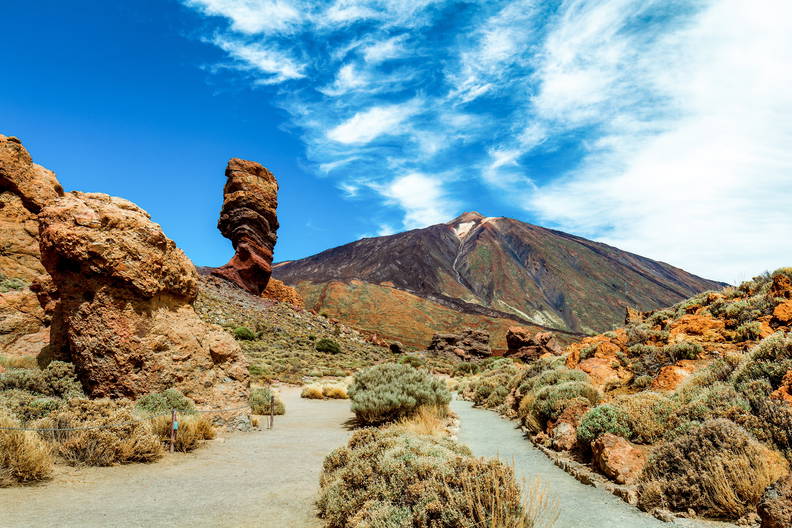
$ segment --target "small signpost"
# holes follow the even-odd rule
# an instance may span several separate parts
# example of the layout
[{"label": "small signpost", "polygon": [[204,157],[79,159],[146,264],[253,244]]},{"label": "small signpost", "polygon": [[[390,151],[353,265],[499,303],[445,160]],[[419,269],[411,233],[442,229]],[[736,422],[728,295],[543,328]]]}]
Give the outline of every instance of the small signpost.
[{"label": "small signpost", "polygon": [[171,433],[170,444],[170,452],[173,453],[174,451],[175,440],[176,432],[178,429],[177,413],[175,409],[172,409]]}]

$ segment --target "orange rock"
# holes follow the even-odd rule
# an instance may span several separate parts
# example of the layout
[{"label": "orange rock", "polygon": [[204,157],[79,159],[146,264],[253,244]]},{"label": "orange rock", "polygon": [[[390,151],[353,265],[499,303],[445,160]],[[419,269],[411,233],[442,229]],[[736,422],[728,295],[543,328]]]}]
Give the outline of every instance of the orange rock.
[{"label": "orange rock", "polygon": [[767,337],[775,333],[775,329],[771,326],[771,322],[774,317],[767,315],[769,316],[762,316],[756,320],[760,323],[759,334],[760,339]]},{"label": "orange rock", "polygon": [[577,403],[565,408],[557,421],[548,428],[548,432],[554,449],[566,451],[573,449],[577,444],[577,435],[576,431],[583,417],[590,408],[590,406],[582,403]]},{"label": "orange rock", "polygon": [[652,389],[664,391],[673,391],[689,376],[696,370],[697,364],[691,360],[681,360],[676,364],[663,367],[652,383]]},{"label": "orange rock", "polygon": [[598,357],[594,357],[583,360],[579,363],[577,368],[588,374],[590,380],[593,385],[599,388],[603,388],[610,383],[618,383],[625,380],[629,377],[620,371],[623,369],[614,368],[611,360],[605,359]]},{"label": "orange rock", "polygon": [[262,294],[262,297],[273,300],[290,304],[295,307],[301,309],[304,307],[303,299],[297,292],[295,289],[274,278],[270,278],[265,290]]},{"label": "orange rock", "polygon": [[672,322],[669,329],[669,342],[673,342],[679,336],[686,338],[698,338],[694,341],[721,342],[726,341],[723,333],[725,329],[725,325],[723,320],[704,315],[687,314]]},{"label": "orange rock", "polygon": [[772,297],[779,297],[787,299],[792,299],[792,279],[782,272],[773,277],[773,282],[769,294]]},{"label": "orange rock", "polygon": [[646,452],[623,438],[609,433],[605,433],[596,439],[591,446],[592,450],[594,467],[601,472],[620,484],[632,484],[641,473],[646,463],[647,457]]},{"label": "orange rock", "polygon": [[776,306],[773,312],[773,317],[774,321],[782,325],[788,325],[792,320],[792,300],[788,300]]},{"label": "orange rock", "polygon": [[792,404],[792,370],[787,372],[782,380],[780,387],[770,395],[770,399],[782,400],[788,403]]}]

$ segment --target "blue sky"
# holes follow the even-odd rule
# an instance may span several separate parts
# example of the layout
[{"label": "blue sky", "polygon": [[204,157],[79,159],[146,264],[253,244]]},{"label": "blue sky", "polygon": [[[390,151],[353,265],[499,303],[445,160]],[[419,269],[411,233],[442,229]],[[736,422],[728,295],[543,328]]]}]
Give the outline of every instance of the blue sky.
[{"label": "blue sky", "polygon": [[493,216],[508,216],[592,238],[714,278],[734,282],[773,268],[791,264],[792,190],[792,6],[784,0],[766,0],[760,9],[741,0],[458,1],[404,0],[212,0],[101,2],[78,0],[65,4],[58,1],[6,2],[0,24],[7,46],[0,86],[0,133],[20,136],[36,161],[56,171],[66,189],[104,192],[133,200],[149,212],[198,265],[220,265],[230,257],[232,247],[216,230],[226,160],[233,155],[259,161],[275,173],[281,184],[278,260],[298,258],[365,236],[391,233],[445,221],[469,209]]}]

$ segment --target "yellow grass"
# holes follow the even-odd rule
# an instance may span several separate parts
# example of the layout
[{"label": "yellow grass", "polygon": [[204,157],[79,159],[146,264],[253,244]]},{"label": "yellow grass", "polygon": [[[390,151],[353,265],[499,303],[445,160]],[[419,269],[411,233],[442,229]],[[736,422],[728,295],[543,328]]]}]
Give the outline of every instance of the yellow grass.
[{"label": "yellow grass", "polygon": [[346,387],[341,385],[324,385],[322,388],[322,393],[325,398],[334,399],[349,399]]},{"label": "yellow grass", "polygon": [[447,436],[448,432],[448,411],[447,407],[432,406],[423,406],[418,408],[417,412],[412,416],[401,419],[394,427],[409,432],[424,435],[439,437]]},{"label": "yellow grass", "polygon": [[0,356],[0,366],[11,369],[11,368],[24,369],[32,369],[38,367],[35,356]]},{"label": "yellow grass", "polygon": [[[47,479],[51,477],[53,462],[52,455],[48,445],[33,432],[25,431],[0,431],[0,487],[10,486],[19,483],[33,482]],[[4,413],[0,412],[0,427],[19,427],[19,423]]]},{"label": "yellow grass", "polygon": [[322,387],[317,385],[309,385],[304,388],[301,393],[301,398],[314,399],[323,399],[324,397]]},{"label": "yellow grass", "polygon": [[[203,440],[209,440],[215,438],[216,434],[210,418],[206,415],[182,415],[178,417],[179,424],[175,439],[174,450],[181,452],[188,452],[193,450],[200,446]],[[169,446],[171,435],[171,419],[167,416],[160,416],[152,420],[152,427],[163,443]]]}]

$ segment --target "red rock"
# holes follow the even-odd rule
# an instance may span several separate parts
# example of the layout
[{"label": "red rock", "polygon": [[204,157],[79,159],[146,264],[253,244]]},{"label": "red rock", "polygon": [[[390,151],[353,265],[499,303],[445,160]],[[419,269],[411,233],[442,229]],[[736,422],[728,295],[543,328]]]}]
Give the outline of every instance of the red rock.
[{"label": "red rock", "polygon": [[296,308],[301,309],[304,307],[303,299],[297,292],[295,289],[285,284],[281,281],[271,277],[267,284],[265,291],[262,293],[262,297],[280,302],[283,302],[291,305]]},{"label": "red rock", "polygon": [[238,345],[230,335],[217,326],[204,323],[191,306],[197,295],[197,273],[191,262],[149,217],[147,213],[129,201],[100,194],[87,194],[74,192],[50,202],[39,214],[42,262],[52,278],[51,285],[45,282],[35,285],[40,300],[53,315],[51,346],[56,351],[67,351],[88,394],[93,397],[135,397],[173,387],[178,389],[202,406],[231,406],[246,402],[249,384],[246,362]]},{"label": "red rock", "polygon": [[279,226],[276,214],[278,185],[274,175],[258,163],[234,158],[229,161],[226,170],[227,181],[224,190],[224,201],[218,226],[223,236],[230,239],[236,252],[234,256],[225,266],[213,270],[212,274],[225,278],[254,295],[260,296],[265,290],[272,272],[273,251],[277,238],[276,232]]},{"label": "red rock", "polygon": [[780,387],[770,395],[770,399],[775,399],[785,401],[790,404],[792,404],[792,369],[785,374],[782,380]]},{"label": "red rock", "polygon": [[792,300],[788,300],[777,305],[773,312],[773,320],[781,325],[788,325],[792,320]]},{"label": "red rock", "polygon": [[465,328],[461,334],[435,334],[427,350],[439,354],[450,355],[465,360],[476,358],[489,357],[492,353],[490,346],[490,337],[488,332],[469,328]]},{"label": "red rock", "polygon": [[557,450],[567,451],[575,448],[577,444],[577,428],[580,424],[582,418],[591,407],[581,403],[571,405],[565,408],[555,423],[550,427],[548,432],[551,439],[553,448]]},{"label": "red rock", "polygon": [[517,326],[511,327],[507,330],[506,338],[508,349],[504,356],[525,360],[535,360],[547,353],[559,355],[563,352],[562,348],[555,339],[554,335],[550,332],[540,332],[532,333],[529,329],[522,327]]},{"label": "red rock", "polygon": [[673,321],[669,329],[669,342],[675,342],[677,336],[682,336],[684,339],[697,341],[716,342],[721,342],[725,341],[724,332],[725,328],[725,324],[723,320],[709,316],[688,314],[683,316],[678,319]]},{"label": "red rock", "polygon": [[669,391],[673,391],[688,377],[696,370],[697,364],[691,360],[681,360],[675,364],[666,366],[662,368],[652,383],[652,390]]},{"label": "red rock", "polygon": [[647,458],[645,451],[620,437],[609,433],[605,433],[596,439],[591,445],[594,465],[596,469],[620,484],[632,484],[641,473],[646,462]]},{"label": "red rock", "polygon": [[788,475],[767,488],[757,508],[758,513],[761,520],[760,528],[788,528],[792,527],[792,475]]}]

